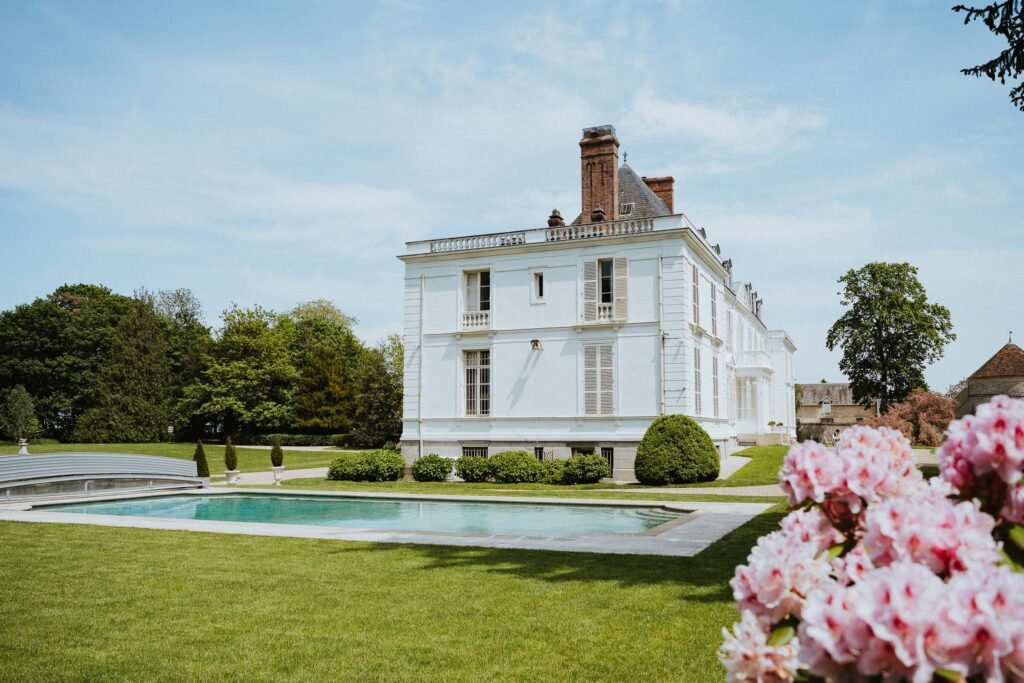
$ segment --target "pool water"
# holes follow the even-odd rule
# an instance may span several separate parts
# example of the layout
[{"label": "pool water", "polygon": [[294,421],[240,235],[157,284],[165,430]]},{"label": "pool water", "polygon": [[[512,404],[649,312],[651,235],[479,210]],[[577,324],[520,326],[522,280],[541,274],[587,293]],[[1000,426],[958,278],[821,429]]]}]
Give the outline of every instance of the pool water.
[{"label": "pool water", "polygon": [[63,512],[178,519],[308,525],[361,529],[493,535],[564,537],[598,534],[637,534],[678,519],[686,513],[651,507],[629,507],[420,500],[232,494],[228,495],[183,495],[101,502],[88,502],[49,506],[45,509]]}]

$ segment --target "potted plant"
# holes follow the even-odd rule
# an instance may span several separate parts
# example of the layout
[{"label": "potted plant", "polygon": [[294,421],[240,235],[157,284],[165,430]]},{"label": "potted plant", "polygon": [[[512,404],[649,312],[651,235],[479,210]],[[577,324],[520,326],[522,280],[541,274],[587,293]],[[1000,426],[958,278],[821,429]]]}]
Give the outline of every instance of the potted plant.
[{"label": "potted plant", "polygon": [[230,485],[236,484],[238,479],[240,472],[237,468],[238,464],[236,449],[229,435],[226,440],[224,458],[227,482]]},{"label": "potted plant", "polygon": [[208,463],[201,440],[197,440],[196,448],[195,449],[193,459],[196,463],[197,469],[197,476],[203,480],[205,486],[209,486],[210,480],[210,475]]},{"label": "potted plant", "polygon": [[39,427],[34,410],[34,404],[30,395],[23,386],[19,385],[10,390],[0,407],[0,433],[6,433],[16,440],[19,447],[18,455],[28,455],[28,440],[38,431]]},{"label": "potted plant", "polygon": [[272,440],[272,445],[270,454],[275,485],[280,485],[283,475],[284,467],[283,463],[284,455],[279,438],[275,436]]}]

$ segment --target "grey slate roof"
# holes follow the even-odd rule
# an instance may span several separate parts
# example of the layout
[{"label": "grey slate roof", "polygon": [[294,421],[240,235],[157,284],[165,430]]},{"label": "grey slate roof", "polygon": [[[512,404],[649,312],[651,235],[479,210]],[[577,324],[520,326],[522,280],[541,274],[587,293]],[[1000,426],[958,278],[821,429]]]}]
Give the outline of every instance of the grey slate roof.
[{"label": "grey slate roof", "polygon": [[[619,199],[620,205],[633,204],[632,212],[628,215],[619,216],[621,218],[638,218],[670,215],[671,213],[665,204],[647,185],[633,169],[624,163],[619,170]],[[582,213],[573,221],[571,225],[580,225],[582,217]]]}]

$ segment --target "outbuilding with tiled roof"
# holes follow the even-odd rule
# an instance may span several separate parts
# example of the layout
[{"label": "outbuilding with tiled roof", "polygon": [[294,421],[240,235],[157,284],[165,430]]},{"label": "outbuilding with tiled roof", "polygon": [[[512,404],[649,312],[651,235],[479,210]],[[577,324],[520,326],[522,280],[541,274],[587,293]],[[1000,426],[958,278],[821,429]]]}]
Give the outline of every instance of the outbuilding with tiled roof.
[{"label": "outbuilding with tiled roof", "polygon": [[1011,342],[1006,344],[1000,349],[968,378],[966,387],[957,398],[958,405],[957,413],[958,417],[974,412],[977,406],[988,401],[994,396],[1003,394],[1016,398],[1024,398],[1024,349]]}]

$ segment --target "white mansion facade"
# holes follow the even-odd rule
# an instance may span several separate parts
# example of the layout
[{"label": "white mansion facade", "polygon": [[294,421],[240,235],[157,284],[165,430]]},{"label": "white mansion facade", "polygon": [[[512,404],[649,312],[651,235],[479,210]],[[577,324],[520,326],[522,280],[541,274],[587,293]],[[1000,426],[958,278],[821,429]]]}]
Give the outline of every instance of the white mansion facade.
[{"label": "white mansion facade", "polygon": [[672,178],[642,178],[618,160],[618,144],[613,127],[587,128],[581,141],[582,214],[567,226],[555,210],[543,228],[408,243],[405,255],[405,367],[402,451],[408,461],[428,452],[445,456],[486,455],[509,449],[527,449],[541,458],[566,458],[578,450],[606,455],[617,479],[632,479],[636,447],[652,419],[678,412],[692,417],[706,429],[724,457],[741,444],[788,442],[796,436],[792,342],[784,331],[768,329],[761,318],[762,302],[750,284],[733,280],[732,265],[684,215],[673,212]]}]

